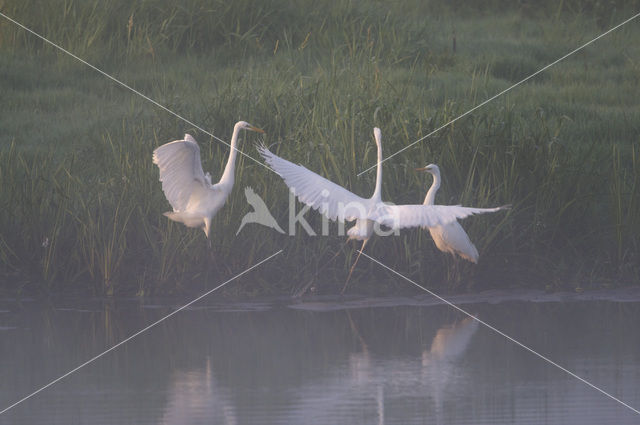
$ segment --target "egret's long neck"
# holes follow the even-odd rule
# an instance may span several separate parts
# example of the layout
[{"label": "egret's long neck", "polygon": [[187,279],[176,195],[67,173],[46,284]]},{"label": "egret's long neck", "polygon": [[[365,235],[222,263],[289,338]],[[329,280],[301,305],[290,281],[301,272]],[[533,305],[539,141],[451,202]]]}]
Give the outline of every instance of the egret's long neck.
[{"label": "egret's long neck", "polygon": [[433,181],[431,186],[429,190],[428,191],[423,203],[425,205],[434,205],[435,201],[435,197],[438,190],[440,186],[441,180],[440,174],[438,173],[434,173],[433,176]]},{"label": "egret's long neck", "polygon": [[374,192],[371,198],[372,199],[377,201],[381,201],[381,195],[382,173],[382,151],[381,140],[376,136],[377,152],[377,166],[376,183]]},{"label": "egret's long neck", "polygon": [[230,154],[227,162],[222,176],[218,184],[226,184],[233,186],[234,182],[235,162],[237,153],[236,145],[240,130],[240,126],[236,125],[234,128],[230,146]]}]

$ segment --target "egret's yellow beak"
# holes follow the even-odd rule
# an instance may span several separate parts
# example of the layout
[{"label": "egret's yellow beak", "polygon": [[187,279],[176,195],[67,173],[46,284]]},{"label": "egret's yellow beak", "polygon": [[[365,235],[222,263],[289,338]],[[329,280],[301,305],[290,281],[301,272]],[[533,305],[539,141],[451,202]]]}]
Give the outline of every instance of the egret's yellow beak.
[{"label": "egret's yellow beak", "polygon": [[264,133],[266,132],[262,129],[255,127],[252,126],[247,129],[253,131],[260,133]]},{"label": "egret's yellow beak", "polygon": [[421,168],[416,168],[413,170],[418,171],[425,172],[427,171],[427,167],[419,167]]}]

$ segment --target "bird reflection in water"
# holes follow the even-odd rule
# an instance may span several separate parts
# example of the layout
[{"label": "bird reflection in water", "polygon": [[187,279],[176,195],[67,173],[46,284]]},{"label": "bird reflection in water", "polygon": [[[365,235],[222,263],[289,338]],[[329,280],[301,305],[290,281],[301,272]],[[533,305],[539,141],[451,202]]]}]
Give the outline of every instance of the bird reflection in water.
[{"label": "bird reflection in water", "polygon": [[477,330],[479,322],[473,317],[468,317],[449,325],[446,325],[439,329],[433,339],[429,350],[424,350],[422,354],[422,372],[423,382],[430,387],[436,414],[436,424],[444,423],[443,405],[447,394],[447,387],[462,377],[458,361],[466,351],[473,336]]},{"label": "bird reflection in water", "polygon": [[[478,321],[471,316],[453,323],[443,326],[437,331],[429,350],[425,349],[422,354],[421,371],[422,386],[434,401],[436,418],[436,423],[440,424],[444,422],[443,404],[447,393],[447,388],[456,382],[460,382],[463,378],[462,371],[458,362],[468,348],[471,340],[478,328]],[[349,313],[346,312],[353,332],[360,343],[361,351],[351,353],[349,360],[349,367],[352,383],[360,384],[356,386],[373,388],[377,412],[377,424],[385,424],[385,386],[394,386],[395,378],[392,373],[390,377],[384,366],[380,365],[376,368],[367,344],[357,328]]]},{"label": "bird reflection in water", "polygon": [[[381,425],[387,422],[388,416],[401,417],[405,414],[397,409],[401,405],[414,405],[431,422],[444,423],[445,413],[444,405],[449,401],[464,398],[465,369],[459,361],[469,347],[472,338],[478,327],[478,322],[471,317],[443,326],[437,330],[429,348],[425,348],[421,356],[388,355],[376,353],[376,349],[368,344],[366,334],[361,334],[348,309],[346,314],[357,348],[349,352],[345,364],[334,365],[320,376],[298,383],[293,392],[281,395],[287,400],[284,406],[269,400],[266,413],[277,416],[282,423],[341,423],[360,420]],[[168,394],[168,399],[161,424],[193,424],[197,423],[238,424],[253,413],[240,410],[237,406],[238,390],[219,383],[208,358],[205,369],[174,372]],[[259,410],[263,416],[266,411]]]},{"label": "bird reflection in water", "polygon": [[200,369],[189,371],[178,371],[173,374],[171,386],[168,391],[168,399],[161,424],[190,424],[201,423],[205,420],[210,423],[229,425],[234,425],[238,423],[237,413],[228,390],[219,385],[211,367],[211,359],[207,358],[205,369]]}]

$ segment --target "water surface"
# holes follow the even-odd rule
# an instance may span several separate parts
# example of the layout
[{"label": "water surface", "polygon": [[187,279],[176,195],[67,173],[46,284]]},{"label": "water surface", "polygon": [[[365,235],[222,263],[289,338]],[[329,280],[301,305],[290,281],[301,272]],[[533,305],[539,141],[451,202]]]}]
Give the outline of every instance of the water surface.
[{"label": "water surface", "polygon": [[[0,424],[280,424],[317,423],[392,424],[567,424],[640,423],[638,415],[474,321],[427,296],[408,298],[322,298],[293,302],[287,299],[240,302],[223,301],[214,296],[180,313],[0,416]],[[634,407],[640,408],[640,296],[636,290],[609,293],[549,295],[533,293],[491,293],[452,298],[477,316]],[[47,302],[0,300],[0,410],[182,305],[180,300],[125,300],[74,299]]]}]

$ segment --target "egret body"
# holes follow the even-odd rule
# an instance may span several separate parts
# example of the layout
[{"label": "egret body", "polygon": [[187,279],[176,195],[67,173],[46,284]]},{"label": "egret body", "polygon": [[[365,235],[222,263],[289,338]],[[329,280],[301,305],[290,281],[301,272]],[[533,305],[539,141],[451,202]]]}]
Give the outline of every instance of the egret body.
[{"label": "egret body", "polygon": [[[437,248],[443,252],[447,252],[454,256],[457,255],[464,259],[477,264],[479,256],[477,249],[471,241],[463,228],[457,221],[454,221],[443,225],[431,226],[426,226],[432,237]],[[430,164],[425,167],[417,169],[416,170],[430,173],[433,177],[433,182],[424,199],[423,205],[435,205],[435,197],[441,183],[441,174],[438,166],[434,164]]]},{"label": "egret body", "polygon": [[376,185],[373,194],[370,198],[363,198],[300,165],[294,164],[274,154],[265,146],[257,148],[266,162],[276,173],[280,175],[293,194],[302,202],[333,220],[346,221],[356,221],[355,225],[347,231],[349,239],[363,240],[360,253],[374,231],[374,224],[379,223],[394,229],[398,228],[446,225],[473,214],[478,214],[498,211],[506,207],[488,208],[471,208],[454,205],[387,205],[381,201],[382,164],[381,130],[375,127],[374,134],[378,150]]},{"label": "egret body", "polygon": [[153,151],[153,161],[158,167],[163,191],[174,211],[163,213],[171,220],[182,223],[188,227],[201,228],[209,239],[212,220],[216,213],[221,209],[232,190],[234,184],[235,164],[237,152],[236,147],[240,130],[246,130],[264,133],[264,131],[240,120],[235,124],[230,146],[230,154],[221,178],[218,183],[212,185],[210,173],[203,173],[199,146],[192,136],[186,133],[184,139],[171,142],[163,145]]}]

